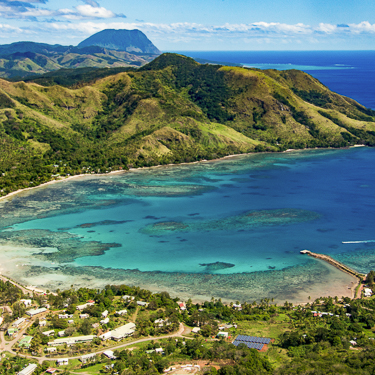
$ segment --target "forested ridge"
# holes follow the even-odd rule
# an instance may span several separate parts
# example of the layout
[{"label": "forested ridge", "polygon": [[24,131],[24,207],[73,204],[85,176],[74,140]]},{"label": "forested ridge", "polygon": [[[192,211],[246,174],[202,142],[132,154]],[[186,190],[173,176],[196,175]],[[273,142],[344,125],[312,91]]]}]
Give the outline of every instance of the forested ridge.
[{"label": "forested ridge", "polygon": [[0,80],[0,194],[4,195],[21,188],[32,187],[51,180],[82,173],[106,173],[114,170],[218,158],[226,155],[251,152],[277,152],[292,148],[345,147],[357,144],[375,145],[375,113],[352,100],[334,93],[308,74],[296,70],[284,71],[251,69],[198,63],[190,58],[175,54],[164,54],[139,69],[80,69],[53,72],[43,76],[16,82]]}]

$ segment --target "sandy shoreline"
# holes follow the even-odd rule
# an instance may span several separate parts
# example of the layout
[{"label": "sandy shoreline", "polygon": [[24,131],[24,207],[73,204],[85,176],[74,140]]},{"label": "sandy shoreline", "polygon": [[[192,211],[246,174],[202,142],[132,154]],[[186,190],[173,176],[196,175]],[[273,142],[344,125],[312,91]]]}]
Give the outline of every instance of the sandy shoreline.
[{"label": "sandy shoreline", "polygon": [[[270,153],[271,152],[265,152],[257,153],[251,152],[249,153],[227,155],[223,157],[209,160],[203,160],[187,163],[186,162],[177,164],[155,165],[155,166],[135,168],[131,168],[128,170],[120,170],[112,171],[107,173],[93,174],[80,174],[58,179],[59,180],[52,180],[42,184],[35,186],[17,190],[8,194],[4,196],[0,197],[0,201],[4,200],[21,193],[54,184],[79,178],[92,177],[103,176],[107,176],[112,174],[125,173],[140,171],[144,170],[170,166],[191,165],[200,163],[213,162],[235,157],[251,155]],[[280,152],[281,153],[298,152],[310,150],[316,150],[320,148],[305,148],[303,149],[288,149],[284,151]],[[362,144],[348,147],[348,148],[367,147]],[[343,148],[327,148],[327,150],[338,150]]]}]

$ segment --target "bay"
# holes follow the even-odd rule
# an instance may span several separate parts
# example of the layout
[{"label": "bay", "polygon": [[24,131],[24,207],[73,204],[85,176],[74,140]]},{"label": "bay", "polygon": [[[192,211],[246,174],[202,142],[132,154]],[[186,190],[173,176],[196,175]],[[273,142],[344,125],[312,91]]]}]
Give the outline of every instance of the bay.
[{"label": "bay", "polygon": [[171,289],[176,295],[206,298],[211,295],[225,299],[233,297],[243,300],[271,297],[280,300],[303,301],[310,295],[342,295],[351,291],[353,279],[329,266],[299,254],[304,249],[330,255],[365,273],[374,265],[375,243],[342,244],[346,241],[374,240],[375,176],[373,172],[375,150],[370,148],[353,148],[346,150],[310,150],[278,154],[257,154],[233,157],[217,161],[147,169],[105,176],[90,177],[67,181],[23,193],[0,203],[1,217],[0,247],[12,246],[23,256],[1,251],[1,264],[13,270],[13,276],[27,283],[48,285],[52,288],[84,285],[85,278],[93,285],[107,285],[109,276],[155,290]]}]

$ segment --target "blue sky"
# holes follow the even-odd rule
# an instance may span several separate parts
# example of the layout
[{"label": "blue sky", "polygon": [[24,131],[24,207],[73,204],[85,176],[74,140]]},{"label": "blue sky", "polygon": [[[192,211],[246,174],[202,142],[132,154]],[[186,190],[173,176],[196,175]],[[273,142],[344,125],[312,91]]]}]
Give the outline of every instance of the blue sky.
[{"label": "blue sky", "polygon": [[375,49],[375,0],[256,0],[131,0],[105,0],[101,1],[91,0],[0,0],[0,44],[26,40],[53,44],[76,45],[89,36],[106,28],[123,29],[141,29],[161,51],[191,50],[342,50]]}]

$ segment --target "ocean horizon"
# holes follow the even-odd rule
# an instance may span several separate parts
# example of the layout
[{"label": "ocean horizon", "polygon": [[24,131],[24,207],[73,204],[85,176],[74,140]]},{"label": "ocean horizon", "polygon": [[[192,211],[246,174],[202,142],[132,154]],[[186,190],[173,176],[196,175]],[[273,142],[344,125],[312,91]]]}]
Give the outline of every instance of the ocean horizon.
[{"label": "ocean horizon", "polygon": [[375,109],[375,67],[373,63],[375,59],[375,51],[367,50],[356,50],[352,51],[173,51],[194,58],[204,59],[222,63],[226,63],[241,64],[246,67],[253,67],[261,69],[275,69],[279,70],[294,69],[302,70],[310,74],[319,80],[331,90],[338,93],[349,97],[357,101],[368,108]]}]

